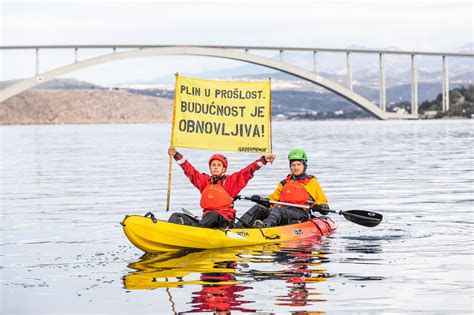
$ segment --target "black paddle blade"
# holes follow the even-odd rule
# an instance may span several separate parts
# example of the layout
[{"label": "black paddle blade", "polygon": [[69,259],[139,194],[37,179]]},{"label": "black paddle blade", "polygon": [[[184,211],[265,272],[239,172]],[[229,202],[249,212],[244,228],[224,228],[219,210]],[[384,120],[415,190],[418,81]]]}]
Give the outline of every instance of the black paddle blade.
[{"label": "black paddle blade", "polygon": [[360,225],[368,227],[374,227],[380,224],[382,220],[383,216],[380,214],[371,211],[359,210],[350,210],[346,211],[342,211],[340,212],[344,217],[347,220]]}]

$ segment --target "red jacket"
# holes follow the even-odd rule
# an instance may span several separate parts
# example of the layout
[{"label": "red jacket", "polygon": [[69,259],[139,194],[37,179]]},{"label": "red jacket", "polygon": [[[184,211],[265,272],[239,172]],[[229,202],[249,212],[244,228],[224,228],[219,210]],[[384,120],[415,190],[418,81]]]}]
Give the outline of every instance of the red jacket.
[{"label": "red jacket", "polygon": [[[245,187],[251,178],[253,178],[255,171],[259,170],[262,166],[266,164],[265,156],[262,157],[241,170],[230,175],[223,175],[226,177],[219,180],[216,184],[223,184],[223,188],[232,198],[239,194],[241,190]],[[184,172],[191,182],[201,193],[211,181],[211,176],[205,173],[201,173],[188,161],[181,157],[177,159],[177,160]],[[224,213],[224,217],[228,218],[230,217]],[[232,209],[234,214],[236,212]]]}]

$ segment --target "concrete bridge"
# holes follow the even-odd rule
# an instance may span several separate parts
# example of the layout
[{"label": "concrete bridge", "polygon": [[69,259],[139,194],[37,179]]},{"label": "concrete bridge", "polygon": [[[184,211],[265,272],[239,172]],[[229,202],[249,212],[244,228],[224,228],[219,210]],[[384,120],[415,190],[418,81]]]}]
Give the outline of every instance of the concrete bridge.
[{"label": "concrete bridge", "polygon": [[[416,56],[420,55],[439,56],[443,62],[443,111],[449,110],[449,103],[448,56],[474,58],[474,54],[397,51],[387,51],[352,49],[310,48],[280,47],[219,46],[178,46],[156,45],[68,45],[66,46],[0,46],[0,51],[13,50],[36,50],[36,73],[34,77],[22,80],[0,91],[0,102],[35,86],[63,75],[85,68],[118,60],[149,56],[172,55],[190,55],[209,56],[242,61],[278,70],[306,80],[329,90],[341,96],[380,119],[417,119],[418,104]],[[412,73],[411,114],[397,114],[386,111],[386,93],[384,59],[386,55],[411,55]],[[377,54],[379,58],[380,80],[380,97],[379,106],[353,91],[352,82],[352,74],[351,55],[356,54]],[[317,58],[318,52],[346,53],[347,77],[347,87],[319,75]],[[39,51],[47,49],[69,49],[74,51],[74,62],[47,72],[40,73]],[[282,55],[286,51],[312,52],[314,66],[312,71],[284,62]],[[110,49],[111,52],[100,56],[82,60],[78,59],[78,51],[88,49]],[[258,50],[263,51],[278,51],[280,55],[279,61],[251,53]],[[117,49],[128,49],[118,53]]]}]

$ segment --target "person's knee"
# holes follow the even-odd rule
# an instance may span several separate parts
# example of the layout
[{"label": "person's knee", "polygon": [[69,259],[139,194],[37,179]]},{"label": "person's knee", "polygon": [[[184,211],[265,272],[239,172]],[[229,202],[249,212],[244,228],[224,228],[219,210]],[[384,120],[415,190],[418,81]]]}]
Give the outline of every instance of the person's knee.
[{"label": "person's knee", "polygon": [[210,228],[215,227],[221,228],[222,227],[226,227],[229,223],[222,215],[216,212],[207,212],[199,223],[200,227],[206,227]]},{"label": "person's knee", "polygon": [[283,215],[285,211],[285,209],[280,207],[276,207],[271,210],[270,216],[274,216],[279,217]]},{"label": "person's knee", "polygon": [[178,221],[178,218],[182,218],[181,217],[179,213],[175,213],[171,214],[171,215],[168,220],[168,222],[175,223],[179,222]]},{"label": "person's knee", "polygon": [[268,217],[271,211],[269,208],[259,205],[257,205],[258,207],[256,211],[258,219],[260,219]]},{"label": "person's knee", "polygon": [[273,226],[282,225],[286,224],[286,217],[287,215],[286,208],[280,207],[275,207],[273,208],[272,208],[270,213],[267,218],[263,220],[266,226]]},{"label": "person's knee", "polygon": [[254,212],[259,211],[261,207],[260,205],[255,205],[251,207],[248,211],[253,213]]},{"label": "person's knee", "polygon": [[260,205],[254,205],[239,218],[234,226],[238,228],[244,227],[248,227],[247,228],[252,226],[256,220],[263,220],[267,218],[271,210],[267,208]]},{"label": "person's knee", "polygon": [[208,220],[218,220],[218,219],[221,215],[219,213],[215,212],[209,212],[204,215],[203,220],[205,219]]}]

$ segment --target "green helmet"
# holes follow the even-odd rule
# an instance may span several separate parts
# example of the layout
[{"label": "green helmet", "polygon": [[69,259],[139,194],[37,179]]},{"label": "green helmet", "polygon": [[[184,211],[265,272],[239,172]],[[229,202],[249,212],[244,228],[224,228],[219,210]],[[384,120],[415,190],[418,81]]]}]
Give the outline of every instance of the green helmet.
[{"label": "green helmet", "polygon": [[288,160],[290,161],[297,160],[301,160],[306,162],[308,160],[307,157],[307,156],[304,150],[299,148],[297,149],[292,149],[288,155]]}]

